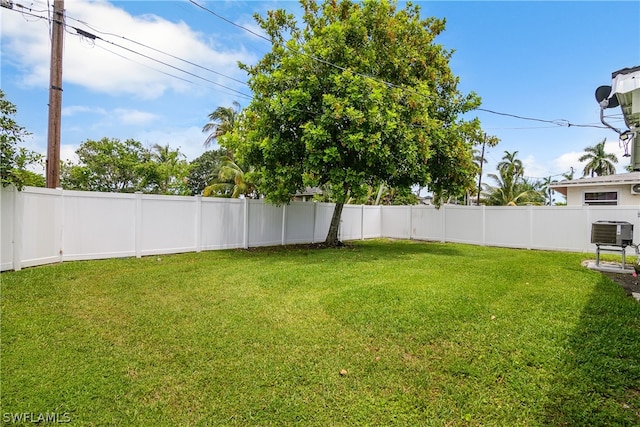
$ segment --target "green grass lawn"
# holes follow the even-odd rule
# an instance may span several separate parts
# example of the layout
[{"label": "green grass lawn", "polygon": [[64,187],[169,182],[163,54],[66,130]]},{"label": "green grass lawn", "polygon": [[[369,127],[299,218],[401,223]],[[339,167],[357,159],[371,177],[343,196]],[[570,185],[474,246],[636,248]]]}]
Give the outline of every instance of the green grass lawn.
[{"label": "green grass lawn", "polygon": [[274,248],[222,251],[156,257],[66,263],[1,274],[1,398],[3,422],[16,413],[55,413],[77,425],[167,426],[184,425],[414,425],[581,426],[640,424],[640,303],[628,297],[618,285],[579,264],[588,254],[515,250],[462,245],[397,241],[365,241],[340,249]]}]

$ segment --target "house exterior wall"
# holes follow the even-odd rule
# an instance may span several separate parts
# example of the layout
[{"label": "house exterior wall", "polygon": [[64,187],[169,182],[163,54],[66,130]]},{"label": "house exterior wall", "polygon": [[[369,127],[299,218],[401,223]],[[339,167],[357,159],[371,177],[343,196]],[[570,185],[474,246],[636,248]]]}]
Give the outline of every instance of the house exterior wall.
[{"label": "house exterior wall", "polygon": [[622,184],[618,185],[600,185],[588,186],[590,185],[567,187],[567,206],[584,206],[584,192],[605,192],[618,191],[618,206],[640,206],[640,195],[631,194],[631,184]]}]

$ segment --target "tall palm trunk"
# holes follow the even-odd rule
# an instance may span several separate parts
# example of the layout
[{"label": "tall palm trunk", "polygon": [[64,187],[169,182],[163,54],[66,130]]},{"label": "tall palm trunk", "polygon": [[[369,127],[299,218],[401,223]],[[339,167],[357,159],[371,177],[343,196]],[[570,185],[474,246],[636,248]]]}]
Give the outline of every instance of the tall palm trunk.
[{"label": "tall palm trunk", "polygon": [[340,243],[338,236],[339,229],[341,216],[344,205],[344,202],[336,203],[333,213],[328,233],[325,241],[325,245],[330,246],[338,246]]}]

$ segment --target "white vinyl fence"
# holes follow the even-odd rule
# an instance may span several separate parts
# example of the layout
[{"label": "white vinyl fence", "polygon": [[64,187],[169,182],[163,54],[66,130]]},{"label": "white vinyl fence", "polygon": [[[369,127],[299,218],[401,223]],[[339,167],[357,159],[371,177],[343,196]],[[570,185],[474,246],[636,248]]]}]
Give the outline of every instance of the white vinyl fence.
[{"label": "white vinyl fence", "polygon": [[[5,187],[0,193],[0,271],[11,270],[61,261],[140,256],[209,250],[318,242],[326,237],[334,205],[325,203],[294,202],[287,206],[276,207],[260,200],[234,199],[85,192],[27,187],[20,192]],[[587,252],[595,252],[595,246],[590,243],[591,224],[598,220],[628,221],[634,225],[634,243],[640,243],[640,207],[478,207],[446,205],[438,209],[431,206],[366,206],[346,205],[343,210],[340,237],[344,240],[351,240],[383,237],[426,240],[519,248]]]}]

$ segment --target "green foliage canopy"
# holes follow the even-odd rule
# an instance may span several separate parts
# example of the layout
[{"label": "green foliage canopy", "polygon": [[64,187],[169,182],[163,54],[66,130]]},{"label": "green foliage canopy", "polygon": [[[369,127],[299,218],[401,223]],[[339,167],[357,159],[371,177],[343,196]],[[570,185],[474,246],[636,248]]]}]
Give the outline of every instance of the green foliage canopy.
[{"label": "green foliage canopy", "polygon": [[138,141],[131,139],[123,141],[116,138],[105,138],[96,141],[88,139],[82,143],[76,151],[80,162],[76,164],[69,162],[63,163],[61,171],[61,182],[64,189],[105,192],[121,192],[128,193],[139,191],[147,193],[162,194],[185,195],[190,193],[187,178],[190,166],[178,149],[173,150],[167,145],[154,144],[150,149],[146,148]]},{"label": "green foliage canopy", "polygon": [[64,189],[106,192],[134,192],[140,189],[142,179],[137,170],[148,158],[148,153],[139,141],[129,139],[122,141],[116,138],[104,138],[97,141],[88,139],[75,151],[79,158],[79,164],[64,163],[61,172],[61,182]]},{"label": "green foliage canopy", "polygon": [[479,122],[459,120],[459,115],[477,107],[480,99],[474,94],[463,95],[457,90],[458,78],[452,74],[448,64],[451,53],[433,41],[444,29],[444,21],[433,18],[421,19],[418,6],[407,5],[405,9],[397,10],[395,2],[381,1],[327,1],[320,5],[310,0],[302,0],[304,28],[300,29],[292,15],[283,10],[270,11],[266,19],[256,15],[256,20],[273,41],[273,48],[255,66],[241,65],[250,75],[249,84],[254,94],[251,104],[244,110],[234,131],[221,138],[222,145],[233,149],[239,157],[255,166],[254,180],[267,199],[277,203],[287,203],[295,192],[303,188],[331,185],[333,196],[338,203],[346,201],[351,193],[366,186],[376,186],[381,181],[392,187],[408,187],[414,184],[427,185],[438,194],[472,188],[476,167],[472,162],[470,135],[478,134]]},{"label": "green foliage canopy", "polygon": [[24,127],[18,125],[13,116],[17,113],[17,109],[15,105],[6,99],[4,92],[0,89],[0,177],[3,187],[13,184],[19,189],[26,185],[33,186],[45,186],[44,177],[28,170],[28,166],[35,164],[41,164],[43,160],[43,155],[19,146],[29,134]]},{"label": "green foliage canopy", "polygon": [[414,184],[429,185],[438,200],[447,193],[458,194],[472,188],[477,168],[471,156],[471,135],[479,135],[479,122],[461,120],[458,116],[477,107],[480,99],[474,94],[464,95],[457,89],[458,79],[449,68],[451,53],[433,40],[444,30],[445,21],[434,18],[421,19],[419,7],[409,4],[399,11],[394,1],[326,1],[320,5],[311,0],[302,0],[304,28],[299,28],[293,15],[283,10],[270,11],[266,17],[254,16],[272,41],[272,49],[254,66],[240,64],[247,71],[254,98],[239,119],[234,131],[221,138],[220,144],[233,150],[240,159],[256,168],[251,179],[267,199],[278,204],[288,203],[295,192],[306,187],[330,187],[336,206],[325,244],[336,244],[341,207],[352,194],[383,183],[390,187],[407,188]]},{"label": "green foliage canopy", "polygon": [[226,156],[226,150],[222,149],[210,150],[205,152],[190,163],[189,172],[187,176],[187,184],[191,195],[200,195],[208,184],[218,177],[220,167]]}]

